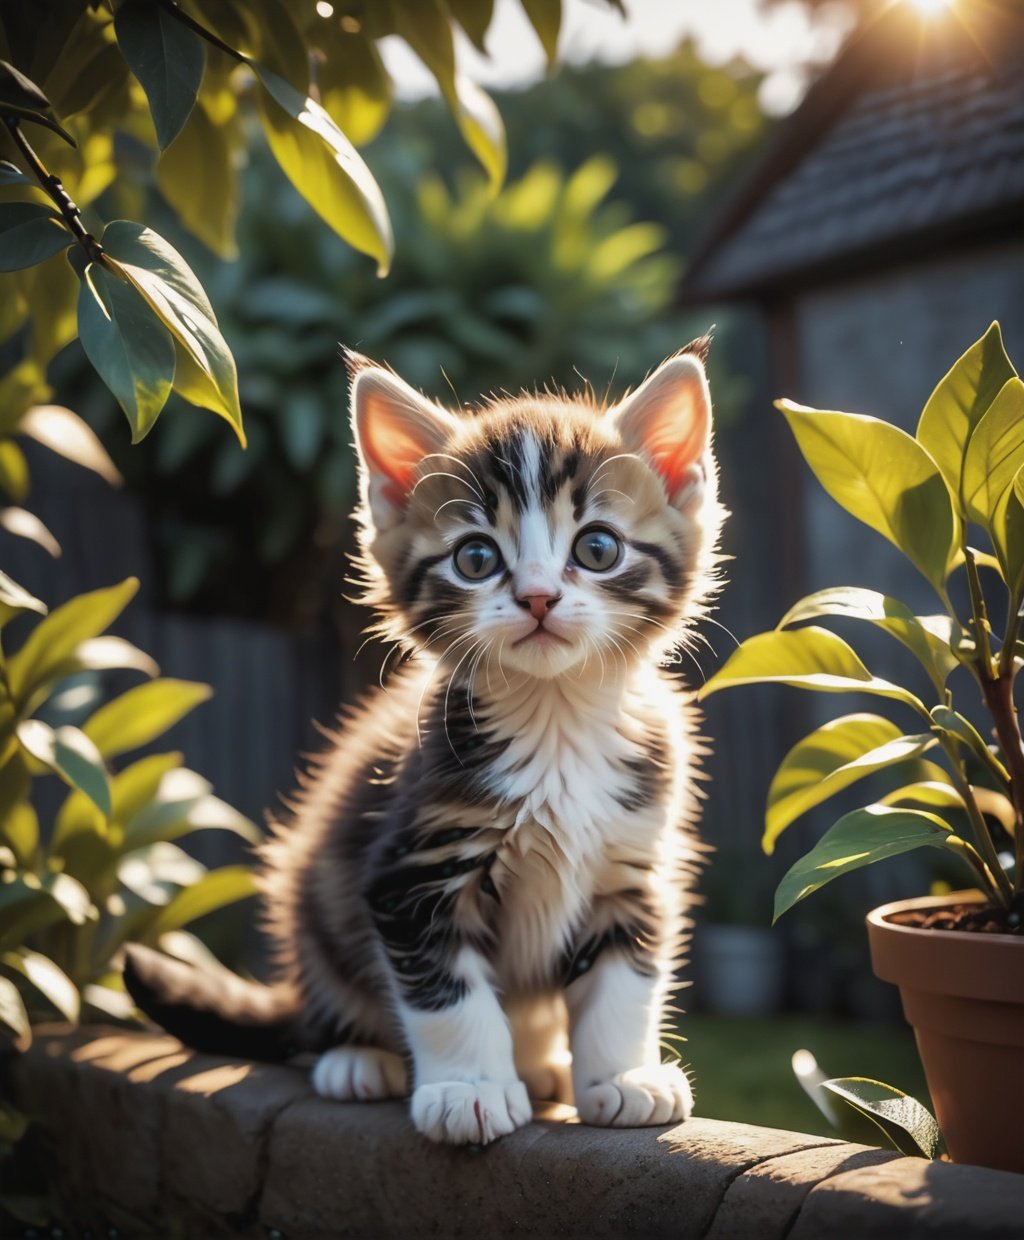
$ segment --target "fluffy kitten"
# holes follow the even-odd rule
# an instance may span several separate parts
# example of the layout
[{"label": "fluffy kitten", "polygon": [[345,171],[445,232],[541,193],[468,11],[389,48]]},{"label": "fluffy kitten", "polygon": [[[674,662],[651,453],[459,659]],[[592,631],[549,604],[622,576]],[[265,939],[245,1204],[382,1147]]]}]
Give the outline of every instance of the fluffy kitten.
[{"label": "fluffy kitten", "polygon": [[692,1108],[690,1084],[679,1065],[661,1063],[658,1035],[680,952],[696,851],[693,718],[687,700],[660,667],[713,589],[719,522],[703,339],[665,362],[636,392],[608,411],[558,393],[495,399],[477,411],[446,412],[377,364],[351,357],[355,438],[361,464],[361,570],[383,634],[412,654],[388,683],[347,719],[263,850],[265,907],[282,981],[272,989],[198,976],[186,967],[135,949],[126,973],[139,1004],[194,1046],[274,1057],[303,1048],[321,1049],[312,1077],[320,1094],[345,1101],[410,1095],[414,1125],[435,1142],[486,1143],[530,1121],[532,1097],[574,1099],[583,1122],[630,1127],[682,1120]]}]

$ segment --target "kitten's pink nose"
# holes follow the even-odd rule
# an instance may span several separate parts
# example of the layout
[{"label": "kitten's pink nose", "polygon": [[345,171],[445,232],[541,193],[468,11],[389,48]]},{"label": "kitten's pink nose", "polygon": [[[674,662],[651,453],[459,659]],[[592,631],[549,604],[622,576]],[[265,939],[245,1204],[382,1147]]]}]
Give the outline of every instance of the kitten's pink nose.
[{"label": "kitten's pink nose", "polygon": [[542,591],[530,591],[516,598],[516,604],[525,610],[529,610],[535,619],[542,620],[546,614],[561,598],[561,594],[552,594]]}]

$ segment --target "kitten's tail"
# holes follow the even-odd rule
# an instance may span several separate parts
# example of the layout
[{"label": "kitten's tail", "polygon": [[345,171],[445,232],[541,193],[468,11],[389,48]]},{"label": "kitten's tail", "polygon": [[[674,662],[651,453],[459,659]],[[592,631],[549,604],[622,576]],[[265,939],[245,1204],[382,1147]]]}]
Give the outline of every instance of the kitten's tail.
[{"label": "kitten's tail", "polygon": [[140,945],[127,946],[123,977],[129,994],[143,1012],[186,1045],[203,1052],[273,1062],[285,1060],[301,1049],[296,1040],[298,1003],[288,987],[267,986],[243,980],[225,969],[214,972],[197,968]]}]

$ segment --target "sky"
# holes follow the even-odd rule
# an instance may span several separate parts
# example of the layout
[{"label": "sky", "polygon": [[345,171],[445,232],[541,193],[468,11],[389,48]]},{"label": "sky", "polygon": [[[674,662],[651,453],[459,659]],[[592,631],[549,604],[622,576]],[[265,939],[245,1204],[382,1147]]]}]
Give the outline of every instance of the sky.
[{"label": "sky", "polygon": [[[761,105],[776,115],[790,111],[801,98],[813,69],[831,60],[850,27],[849,10],[838,0],[813,13],[796,0],[765,7],[761,0],[623,0],[629,16],[625,21],[605,0],[564,0],[559,52],[561,61],[579,64],[594,60],[618,64],[638,56],[655,57],[669,53],[687,34],[696,40],[699,51],[710,63],[721,63],[739,54],[768,74],[761,89]],[[481,56],[463,35],[458,37],[457,55],[460,69],[486,88],[522,88],[541,78],[546,70],[543,52],[518,0],[496,0],[494,20],[487,39],[490,57]],[[437,92],[433,78],[400,39],[382,40],[381,50],[403,98],[416,98]]]}]

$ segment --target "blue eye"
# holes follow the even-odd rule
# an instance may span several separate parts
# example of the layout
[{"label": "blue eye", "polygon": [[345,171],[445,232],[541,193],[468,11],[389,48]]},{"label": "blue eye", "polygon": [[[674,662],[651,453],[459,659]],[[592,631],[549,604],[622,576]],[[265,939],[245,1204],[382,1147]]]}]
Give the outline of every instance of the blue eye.
[{"label": "blue eye", "polygon": [[616,566],[621,558],[622,550],[622,542],[612,533],[603,527],[592,527],[581,532],[573,543],[572,556],[576,563],[590,571],[605,572]]},{"label": "blue eye", "polygon": [[491,539],[480,537],[473,537],[461,543],[456,549],[453,556],[454,566],[460,575],[469,580],[483,580],[492,576],[504,566],[501,554],[496,544]]}]

